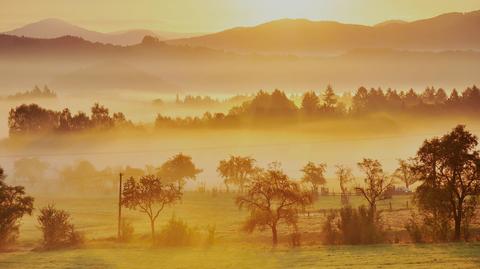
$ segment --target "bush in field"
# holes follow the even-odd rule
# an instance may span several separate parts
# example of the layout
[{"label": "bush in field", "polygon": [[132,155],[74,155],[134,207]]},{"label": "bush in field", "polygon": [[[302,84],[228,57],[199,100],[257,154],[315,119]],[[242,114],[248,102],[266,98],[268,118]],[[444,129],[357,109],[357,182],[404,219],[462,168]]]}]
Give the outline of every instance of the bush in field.
[{"label": "bush in field", "polygon": [[331,210],[326,217],[326,221],[324,223],[322,227],[323,240],[325,244],[330,245],[337,244],[340,240],[338,228],[335,221],[338,215],[334,210]]},{"label": "bush in field", "polygon": [[5,176],[1,167],[0,169],[0,249],[7,247],[15,241],[19,232],[19,226],[18,221],[26,214],[31,215],[33,208],[33,198],[25,195],[24,187],[20,186],[9,186],[4,182]]},{"label": "bush in field", "polygon": [[45,207],[40,210],[40,216],[38,216],[38,220],[41,230],[43,234],[43,247],[46,249],[56,249],[60,248],[77,246],[82,244],[84,240],[82,234],[76,231],[73,224],[71,224],[70,219],[70,214],[63,210],[56,209],[53,205],[48,205],[50,206]]},{"label": "bush in field", "polygon": [[135,231],[133,226],[130,221],[125,220],[127,219],[122,219],[120,229],[120,241],[125,243],[129,242],[133,239],[134,231]]},{"label": "bush in field", "polygon": [[346,244],[350,245],[365,244],[373,244],[382,243],[386,241],[383,225],[378,215],[372,217],[373,212],[364,206],[361,206],[356,209],[349,207],[342,208],[338,213],[333,211],[327,216],[327,220],[322,229],[325,244]]},{"label": "bush in field", "polygon": [[196,232],[187,225],[187,223],[179,219],[174,216],[172,216],[168,223],[164,226],[160,232],[158,237],[157,244],[161,246],[174,247],[189,246],[193,244],[196,236]]}]

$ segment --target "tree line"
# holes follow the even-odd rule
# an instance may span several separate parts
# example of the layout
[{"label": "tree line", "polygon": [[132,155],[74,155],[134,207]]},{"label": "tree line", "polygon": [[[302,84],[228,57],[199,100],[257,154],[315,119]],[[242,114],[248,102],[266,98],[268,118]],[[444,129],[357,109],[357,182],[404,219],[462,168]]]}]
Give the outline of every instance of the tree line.
[{"label": "tree line", "polygon": [[[475,86],[466,88],[461,94],[454,88],[448,96],[445,90],[429,87],[419,94],[412,89],[406,92],[389,89],[385,91],[380,88],[368,90],[364,87],[360,87],[353,96],[348,93],[341,97],[334,92],[333,88],[329,86],[321,95],[313,91],[304,93],[300,100],[298,105],[282,91],[276,89],[272,92],[260,91],[239,106],[232,107],[228,113],[216,113],[206,112],[200,117],[171,117],[158,114],[153,125],[158,129],[168,128],[235,127],[266,119],[270,122],[286,125],[288,120],[297,121],[330,118],[360,117],[374,113],[385,112],[394,115],[404,114],[433,116],[443,114],[477,115],[480,108],[480,90]],[[90,116],[83,112],[72,114],[68,108],[61,111],[56,111],[43,108],[35,104],[28,105],[24,104],[10,110],[8,120],[10,135],[35,134],[50,132],[64,133],[97,130],[102,131],[121,128],[134,129],[143,129],[147,126],[132,123],[121,111],[110,115],[109,109],[96,103],[92,108]],[[189,102],[202,102],[208,98],[188,97]],[[183,103],[187,102],[187,98],[178,102]]]},{"label": "tree line", "polygon": [[8,101],[13,100],[37,99],[41,98],[50,99],[58,97],[55,91],[50,89],[47,85],[44,85],[43,89],[40,89],[36,84],[33,89],[22,92],[18,92],[14,94],[4,97],[4,99]]}]

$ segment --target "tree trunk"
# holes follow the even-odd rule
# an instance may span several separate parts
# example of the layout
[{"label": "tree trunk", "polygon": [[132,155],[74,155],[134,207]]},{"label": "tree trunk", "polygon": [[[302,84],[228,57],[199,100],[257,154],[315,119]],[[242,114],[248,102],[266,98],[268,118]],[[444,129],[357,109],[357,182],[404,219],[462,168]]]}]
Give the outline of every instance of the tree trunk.
[{"label": "tree trunk", "polygon": [[152,242],[155,242],[155,220],[151,219],[150,222],[151,228]]},{"label": "tree trunk", "polygon": [[278,242],[277,234],[277,230],[276,223],[274,226],[273,224],[271,228],[272,234],[272,242],[273,246],[276,246]]},{"label": "tree trunk", "polygon": [[461,228],[462,216],[463,212],[462,212],[461,208],[459,208],[455,217],[454,218],[454,230],[455,228],[454,235],[454,241],[460,241],[461,239]]}]

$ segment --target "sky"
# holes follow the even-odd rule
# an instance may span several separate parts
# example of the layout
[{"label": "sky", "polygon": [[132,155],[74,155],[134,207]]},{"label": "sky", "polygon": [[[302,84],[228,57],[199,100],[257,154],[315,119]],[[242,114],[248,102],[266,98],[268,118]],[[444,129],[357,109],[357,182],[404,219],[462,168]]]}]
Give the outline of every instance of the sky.
[{"label": "sky", "polygon": [[250,26],[281,18],[305,18],[313,20],[333,20],[341,22],[372,25],[389,19],[399,19],[409,21],[431,17],[450,12],[466,12],[480,9],[480,0],[134,0],[80,0],[0,0],[0,31],[7,31],[31,22],[47,18],[55,18],[62,19],[89,29],[105,32],[130,29],[138,29],[142,28],[154,30],[187,33],[202,33],[218,31],[238,26]]}]

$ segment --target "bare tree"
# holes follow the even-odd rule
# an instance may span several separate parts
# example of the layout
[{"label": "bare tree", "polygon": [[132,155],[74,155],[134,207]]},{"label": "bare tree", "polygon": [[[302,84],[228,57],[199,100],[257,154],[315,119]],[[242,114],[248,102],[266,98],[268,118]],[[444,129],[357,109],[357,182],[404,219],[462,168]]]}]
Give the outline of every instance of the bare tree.
[{"label": "bare tree", "polygon": [[364,187],[356,187],[356,190],[360,192],[369,204],[371,212],[373,213],[371,217],[376,218],[376,210],[377,202],[386,199],[386,191],[392,187],[393,185],[392,179],[387,176],[384,172],[381,164],[378,160],[368,159],[363,159],[363,161],[358,163],[359,168],[365,173],[364,183],[365,183]]},{"label": "bare tree", "polygon": [[337,165],[336,167],[336,171],[335,173],[339,182],[341,191],[341,199],[342,205],[347,206],[349,203],[349,196],[348,191],[349,193],[349,188],[348,186],[354,179],[351,168],[343,166],[344,165]]},{"label": "bare tree", "polygon": [[252,181],[247,185],[245,194],[238,196],[236,200],[237,205],[241,208],[245,207],[250,211],[250,215],[245,223],[244,228],[247,232],[252,232],[257,228],[261,230],[270,228],[272,235],[272,242],[275,246],[278,242],[278,238],[277,231],[279,222],[282,220],[289,225],[295,227],[298,217],[298,212],[313,201],[311,193],[302,191],[299,184],[290,180],[279,167],[271,166],[269,169],[255,176]]},{"label": "bare tree", "polygon": [[164,208],[165,206],[170,205],[181,199],[182,193],[179,188],[176,187],[172,184],[163,184],[159,177],[152,175],[142,176],[138,182],[132,177],[126,181],[123,187],[122,198],[122,205],[130,209],[137,210],[144,213],[149,217],[151,230],[152,240],[155,241],[155,222],[160,213]]},{"label": "bare tree", "polygon": [[230,156],[229,160],[224,160],[220,161],[217,170],[220,175],[223,179],[228,193],[230,184],[237,185],[239,188],[240,192],[243,192],[245,185],[250,181],[252,176],[257,173],[259,169],[255,167],[255,159],[248,157],[234,156]]}]

